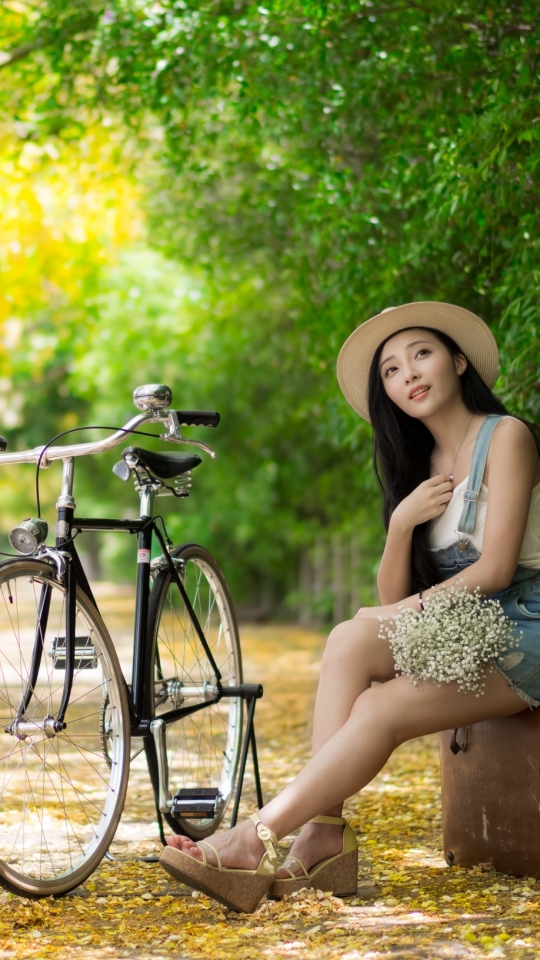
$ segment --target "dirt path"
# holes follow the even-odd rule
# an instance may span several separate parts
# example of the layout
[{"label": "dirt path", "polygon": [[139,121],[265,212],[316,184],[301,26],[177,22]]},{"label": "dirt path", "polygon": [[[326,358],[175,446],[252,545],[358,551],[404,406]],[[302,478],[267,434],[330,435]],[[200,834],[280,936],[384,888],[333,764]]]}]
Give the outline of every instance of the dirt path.
[{"label": "dirt path", "polygon": [[[440,803],[436,737],[430,737],[404,746],[363,794],[349,803],[347,813],[359,835],[361,857],[358,897],[345,901],[309,892],[279,904],[265,900],[254,915],[237,915],[171,881],[157,865],[130,860],[105,861],[85,885],[61,900],[32,902],[0,892],[0,958],[88,958],[92,960],[121,957],[220,958],[327,958],[343,960],[377,960],[383,958],[540,957],[540,882],[514,880],[490,871],[449,869],[441,858]],[[266,694],[257,709],[257,731],[265,797],[273,794],[289,780],[308,757],[310,717],[323,638],[315,633],[286,626],[268,626],[242,629],[246,681],[262,681]],[[159,852],[154,809],[142,756],[133,763],[128,802],[112,853],[118,858]],[[253,780],[249,773],[243,813],[254,809]],[[123,615],[116,624],[120,632],[126,631]]]}]

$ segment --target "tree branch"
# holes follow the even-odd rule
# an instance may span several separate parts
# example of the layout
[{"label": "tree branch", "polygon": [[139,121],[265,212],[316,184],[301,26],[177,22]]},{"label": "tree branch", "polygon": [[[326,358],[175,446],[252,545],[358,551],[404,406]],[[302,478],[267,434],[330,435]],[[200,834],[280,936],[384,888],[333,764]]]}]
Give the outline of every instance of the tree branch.
[{"label": "tree branch", "polygon": [[0,69],[4,67],[9,66],[36,51],[54,43],[57,47],[63,45],[75,35],[95,28],[99,16],[93,12],[84,14],[79,20],[72,21],[68,24],[59,27],[52,24],[45,25],[45,33],[34,40],[9,50],[0,51]]},{"label": "tree branch", "polygon": [[24,44],[9,51],[0,51],[0,69],[11,65],[19,60],[24,58],[36,50],[42,48],[45,44],[45,39],[36,39],[35,41]]}]

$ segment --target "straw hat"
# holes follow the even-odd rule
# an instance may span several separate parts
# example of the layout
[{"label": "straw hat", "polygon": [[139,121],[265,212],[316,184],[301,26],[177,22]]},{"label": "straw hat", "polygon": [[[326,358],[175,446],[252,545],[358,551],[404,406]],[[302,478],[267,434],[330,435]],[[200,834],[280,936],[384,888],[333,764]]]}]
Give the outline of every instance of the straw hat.
[{"label": "straw hat", "polygon": [[366,321],[352,333],[341,348],[337,362],[337,374],[340,387],[346,399],[353,409],[369,422],[368,393],[368,380],[371,363],[378,346],[388,338],[403,329],[414,327],[427,327],[444,332],[456,342],[490,389],[494,385],[498,372],[498,348],[492,333],[484,321],[467,309],[447,303],[426,301],[411,303],[389,308]]}]

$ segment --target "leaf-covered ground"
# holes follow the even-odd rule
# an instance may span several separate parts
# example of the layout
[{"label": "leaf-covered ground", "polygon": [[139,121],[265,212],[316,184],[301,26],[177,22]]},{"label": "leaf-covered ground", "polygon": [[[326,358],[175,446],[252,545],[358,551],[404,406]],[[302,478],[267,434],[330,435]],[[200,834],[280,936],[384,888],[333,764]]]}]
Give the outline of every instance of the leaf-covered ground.
[{"label": "leaf-covered ground", "polygon": [[[512,879],[489,870],[448,868],[441,857],[440,796],[436,737],[429,737],[402,747],[370,787],[349,803],[347,812],[360,838],[360,865],[358,897],[344,901],[312,892],[299,894],[281,903],[264,901],[253,915],[238,915],[170,880],[158,865],[127,858],[159,852],[152,800],[142,761],[134,761],[126,811],[113,850],[115,861],[105,861],[85,885],[61,900],[30,901],[0,892],[0,958],[88,958],[98,960],[121,957],[222,958],[329,958],[339,960],[378,960],[384,958],[536,957],[540,955],[540,881]],[[243,630],[246,679],[263,681],[266,695],[258,707],[257,730],[265,796],[273,794],[290,779],[308,756],[310,717],[323,637],[294,627],[268,626]],[[244,813],[254,808],[252,776],[247,781]]]}]

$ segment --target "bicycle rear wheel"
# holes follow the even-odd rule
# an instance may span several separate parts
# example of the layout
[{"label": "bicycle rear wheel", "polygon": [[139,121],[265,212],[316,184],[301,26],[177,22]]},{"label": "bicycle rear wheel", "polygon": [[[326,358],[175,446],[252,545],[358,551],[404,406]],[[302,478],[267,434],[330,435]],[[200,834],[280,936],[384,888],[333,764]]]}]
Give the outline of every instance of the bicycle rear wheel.
[{"label": "bicycle rear wheel", "polygon": [[[123,807],[128,780],[130,735],[128,707],[122,674],[112,642],[96,608],[81,590],[76,591],[76,658],[72,690],[63,730],[55,731],[54,723],[63,693],[65,669],[65,588],[55,578],[55,569],[45,562],[21,559],[0,565],[0,884],[21,895],[35,897],[64,894],[85,880],[98,865],[113,838]],[[108,702],[105,729],[103,721],[104,703]]]},{"label": "bicycle rear wheel", "polygon": [[[157,574],[150,598],[149,621],[153,642],[153,666],[152,689],[154,718],[179,707],[207,704],[197,711],[167,726],[166,734],[170,789],[174,795],[180,788],[219,788],[220,800],[215,817],[200,820],[177,819],[165,813],[165,820],[174,831],[185,834],[196,840],[211,835],[223,819],[233,790],[240,752],[243,712],[240,698],[225,698],[217,703],[208,702],[215,679],[211,665],[192,623],[181,595],[167,569]],[[238,629],[231,599],[221,571],[208,551],[193,543],[176,548],[173,554],[186,591],[221,675],[223,687],[242,683],[242,668]]]}]

